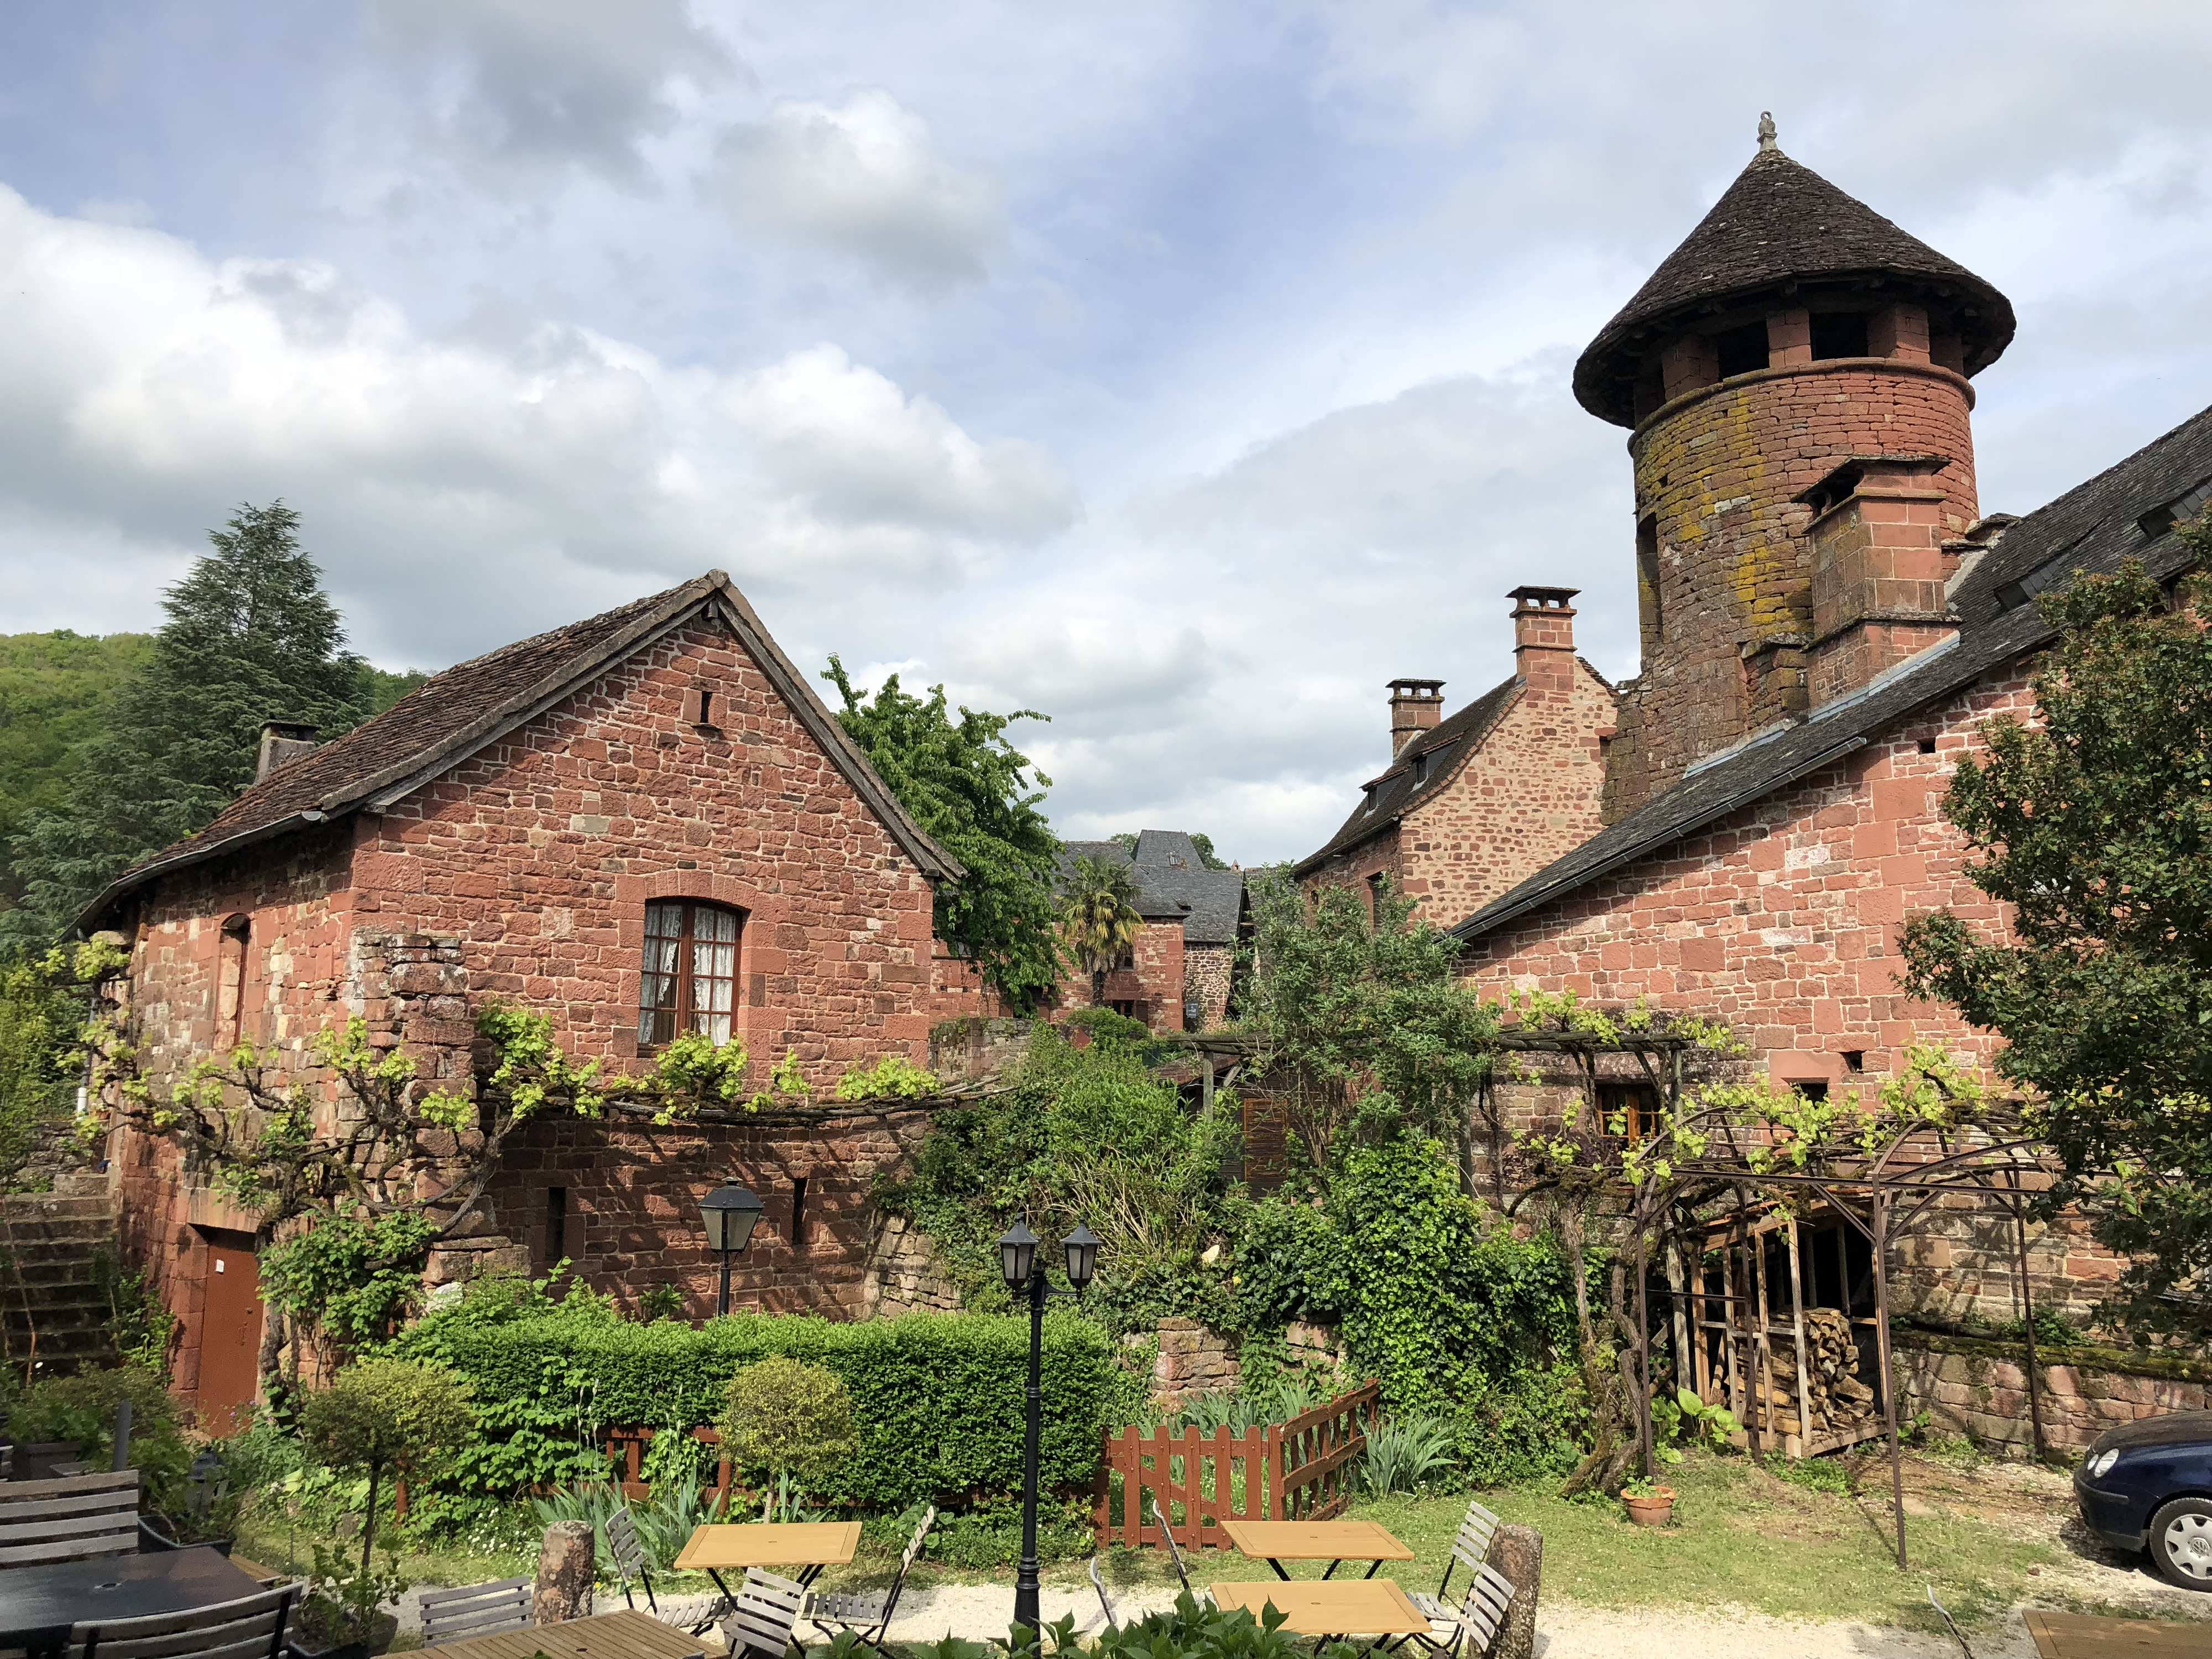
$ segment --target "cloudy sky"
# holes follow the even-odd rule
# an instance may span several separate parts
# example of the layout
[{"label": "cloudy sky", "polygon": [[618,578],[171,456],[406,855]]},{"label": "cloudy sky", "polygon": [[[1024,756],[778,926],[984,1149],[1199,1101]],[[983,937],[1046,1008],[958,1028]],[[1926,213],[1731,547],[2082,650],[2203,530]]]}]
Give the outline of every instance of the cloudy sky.
[{"label": "cloudy sky", "polygon": [[434,667],[720,566],[731,571],[796,659],[939,681],[971,705],[1050,713],[1025,733],[1063,835],[1185,826],[1249,861],[1311,851],[1386,757],[1385,678],[1441,675],[1454,707],[1510,672],[1505,590],[1528,580],[1580,586],[1583,651],[1612,676],[1634,672],[1626,434],[1581,412],[1566,389],[1573,356],[1749,159],[1759,110],[1774,111],[1785,150],[2007,290],[2021,317],[2017,344],[1977,382],[1984,509],[2026,511],[2212,402],[2212,10],[2201,2],[1445,5],[1408,1],[745,5],[732,0],[17,0],[0,12],[0,629],[148,628],[161,592],[236,501],[281,495],[299,508],[362,649],[385,665]]}]

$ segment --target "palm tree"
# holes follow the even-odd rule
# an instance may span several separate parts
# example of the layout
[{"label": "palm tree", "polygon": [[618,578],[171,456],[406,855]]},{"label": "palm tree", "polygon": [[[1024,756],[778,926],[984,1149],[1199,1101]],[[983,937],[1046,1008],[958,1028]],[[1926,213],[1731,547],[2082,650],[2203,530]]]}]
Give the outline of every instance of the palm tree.
[{"label": "palm tree", "polygon": [[1136,906],[1138,890],[1128,865],[1110,858],[1079,856],[1073,860],[1063,878],[1062,915],[1073,952],[1091,977],[1093,1006],[1103,1004],[1106,975],[1133,947],[1142,927],[1142,917]]}]

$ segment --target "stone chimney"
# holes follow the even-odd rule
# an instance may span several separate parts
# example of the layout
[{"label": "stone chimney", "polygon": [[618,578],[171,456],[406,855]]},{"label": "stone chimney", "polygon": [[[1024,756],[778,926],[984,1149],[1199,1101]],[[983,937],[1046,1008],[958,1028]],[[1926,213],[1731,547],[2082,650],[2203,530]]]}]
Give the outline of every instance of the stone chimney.
[{"label": "stone chimney", "polygon": [[1577,613],[1570,602],[1579,590],[1525,585],[1512,590],[1516,672],[1531,698],[1565,697],[1571,693],[1576,658],[1571,622]]},{"label": "stone chimney", "polygon": [[282,765],[318,747],[318,728],[314,724],[270,719],[262,724],[255,781],[260,783]]},{"label": "stone chimney", "polygon": [[1443,680],[1400,678],[1389,682],[1393,760],[1396,758],[1418,735],[1437,726],[1441,719]]},{"label": "stone chimney", "polygon": [[1814,709],[1863,688],[1882,672],[1955,634],[1957,623],[1948,611],[1947,587],[1967,549],[1960,538],[1948,538],[1944,514],[1948,495],[1935,477],[1950,463],[1937,453],[1854,455],[1798,497],[1814,514],[1806,532],[1812,549],[1812,632],[1806,655],[1808,701]]}]

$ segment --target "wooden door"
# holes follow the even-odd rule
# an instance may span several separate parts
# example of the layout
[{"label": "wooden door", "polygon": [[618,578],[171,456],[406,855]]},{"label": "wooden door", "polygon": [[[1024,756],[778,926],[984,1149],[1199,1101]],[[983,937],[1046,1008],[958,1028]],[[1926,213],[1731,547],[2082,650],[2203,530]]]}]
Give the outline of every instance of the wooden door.
[{"label": "wooden door", "polygon": [[256,1400],[264,1305],[258,1295],[258,1258],[247,1235],[230,1235],[231,1243],[210,1238],[199,1331],[199,1377],[196,1402],[200,1427],[211,1433],[227,1433],[243,1424],[239,1409]]}]

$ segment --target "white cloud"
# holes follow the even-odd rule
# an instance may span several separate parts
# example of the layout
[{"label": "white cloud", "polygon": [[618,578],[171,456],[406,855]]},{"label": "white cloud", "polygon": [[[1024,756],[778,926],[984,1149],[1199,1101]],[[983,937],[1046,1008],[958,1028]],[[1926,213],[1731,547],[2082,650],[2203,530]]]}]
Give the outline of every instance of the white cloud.
[{"label": "white cloud", "polygon": [[1156,827],[1204,828],[1229,853],[1293,857],[1317,847],[1388,756],[1385,681],[1406,672],[1445,678],[1449,708],[1457,708],[1512,672],[1509,588],[1530,580],[1585,586],[1595,601],[1578,620],[1583,653],[1615,674],[1632,669],[1635,647],[1607,596],[1629,555],[1630,490],[1613,430],[1589,419],[1567,397],[1562,357],[1510,377],[1457,377],[1339,412],[1273,439],[1220,471],[1146,490],[1024,564],[1024,580],[969,596],[927,671],[974,704],[1043,708],[1054,724],[1021,733],[1028,751],[1054,780],[1054,824],[1066,836]]},{"label": "white cloud", "polygon": [[640,143],[672,128],[678,113],[670,83],[681,76],[708,82],[728,76],[735,67],[721,43],[692,20],[681,0],[367,0],[375,33],[419,64],[426,59],[444,71],[431,85],[432,126],[447,147],[483,167],[509,173],[575,163],[625,183],[642,180]]},{"label": "white cloud", "polygon": [[854,256],[878,273],[929,292],[984,277],[984,257],[1002,236],[1000,186],[988,173],[959,168],[934,151],[927,122],[885,91],[864,88],[839,106],[789,100],[778,100],[763,122],[734,126],[722,141],[714,187],[735,222],[749,231],[827,246]]},{"label": "white cloud", "polygon": [[[211,264],[185,243],[155,232],[54,217],[0,189],[0,284],[12,297],[0,344],[0,561],[16,627],[88,623],[53,566],[113,544],[186,550],[236,501],[283,495],[305,513],[308,534],[363,642],[381,656],[440,663],[719,565],[763,599],[832,608],[862,591],[890,605],[967,580],[1017,548],[1073,522],[1078,502],[1065,473],[1039,445],[975,438],[942,410],[825,344],[742,372],[675,367],[633,345],[579,328],[543,323],[494,337],[424,338],[398,309],[317,263],[260,259]],[[146,593],[116,595],[106,626],[145,625],[153,606]]]}]

